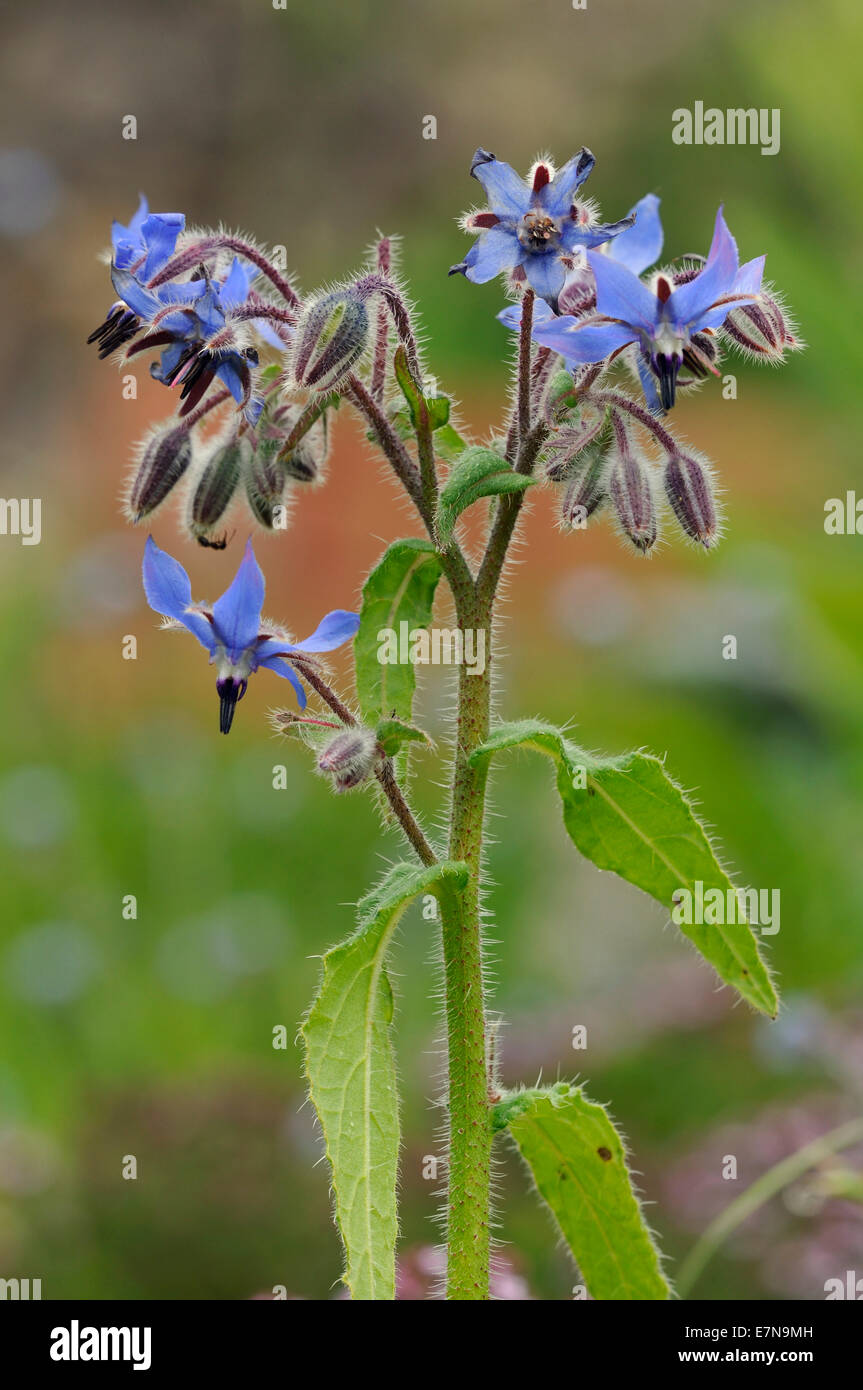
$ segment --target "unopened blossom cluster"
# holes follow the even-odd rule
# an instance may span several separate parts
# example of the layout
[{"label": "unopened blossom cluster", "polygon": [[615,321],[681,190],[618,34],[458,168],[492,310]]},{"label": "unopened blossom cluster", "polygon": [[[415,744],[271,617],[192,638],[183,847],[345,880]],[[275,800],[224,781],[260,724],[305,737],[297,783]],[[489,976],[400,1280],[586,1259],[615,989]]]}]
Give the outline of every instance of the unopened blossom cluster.
[{"label": "unopened blossom cluster", "polygon": [[[603,222],[594,202],[581,193],[596,160],[585,148],[559,168],[541,158],[525,178],[481,148],[469,170],[482,189],[486,206],[465,215],[462,226],[476,240],[453,270],[477,285],[501,277],[512,301],[497,316],[529,344],[532,413],[545,425],[537,470],[560,491],[563,523],[578,530],[604,508],[637,552],[650,552],[662,533],[663,513],[670,510],[686,537],[706,549],[714,545],[721,529],[713,468],[703,456],[674,434],[666,421],[678,398],[714,375],[726,347],[774,364],[801,344],[780,297],[764,279],[764,255],[742,263],[721,207],[707,253],[659,265],[664,241],[657,196],[648,193],[617,221]],[[129,521],[149,525],[169,500],[179,498],[185,532],[203,547],[224,548],[231,520],[267,531],[283,530],[299,493],[324,479],[332,415],[344,398],[358,408],[415,502],[422,504],[422,462],[410,456],[388,367],[398,346],[417,390],[424,380],[409,309],[391,268],[389,240],[380,241],[374,264],[335,287],[305,296],[256,242],[228,232],[188,229],[182,213],[151,213],[143,196],[129,223],[113,225],[110,270],[114,299],[89,341],[121,364],[147,359],[152,378],[174,393],[176,409],[141,440],[125,498]],[[262,667],[290,679],[304,705],[300,665],[350,639],[358,618],[344,609],[329,615],[303,644],[260,618],[264,581],[250,543],[231,589],[213,605],[194,603],[185,569],[150,540],[143,560],[146,598],[168,623],[193,633],[217,667],[221,731],[227,732],[250,675]],[[343,780],[362,779],[353,759],[346,758]]]}]

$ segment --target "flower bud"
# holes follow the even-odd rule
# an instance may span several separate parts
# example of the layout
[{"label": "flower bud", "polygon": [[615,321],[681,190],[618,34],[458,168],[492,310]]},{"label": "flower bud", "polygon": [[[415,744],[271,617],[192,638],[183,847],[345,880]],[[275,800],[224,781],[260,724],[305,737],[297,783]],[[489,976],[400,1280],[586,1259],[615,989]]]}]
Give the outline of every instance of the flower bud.
[{"label": "flower bud", "polygon": [[719,538],[719,523],[712,479],[708,464],[693,454],[679,452],[669,457],[665,467],[664,486],[669,503],[683,531],[692,539],[708,550]]},{"label": "flower bud", "polygon": [[601,449],[595,448],[588,451],[566,490],[562,504],[561,515],[563,523],[571,529],[583,529],[589,517],[599,509],[607,498],[608,462]]},{"label": "flower bud", "polygon": [[605,424],[604,412],[592,418],[583,416],[574,426],[557,430],[546,447],[546,477],[551,481],[560,483],[583,471],[581,465],[584,461],[579,458],[583,450],[594,441],[603,429]]},{"label": "flower bud", "polygon": [[367,780],[381,763],[381,754],[374,731],[360,726],[342,730],[326,745],[318,760],[318,770],[332,776],[335,790],[339,792],[352,789]]},{"label": "flower bud", "polygon": [[[292,481],[307,484],[322,481],[324,468],[329,452],[329,433],[325,419],[321,416],[306,432],[289,452],[280,452],[279,462],[287,477]],[[293,409],[288,415],[285,427],[287,432],[299,414],[299,409]]]},{"label": "flower bud", "polygon": [[333,292],[312,303],[302,315],[295,334],[292,358],[293,375],[298,386],[323,393],[330,391],[340,384],[362,355],[369,337],[369,323],[366,308],[360,296],[347,290]]},{"label": "flower bud", "polygon": [[652,477],[648,466],[628,449],[617,453],[611,468],[608,488],[621,528],[638,552],[645,553],[652,548],[656,541],[658,533],[657,509],[655,504]]},{"label": "flower bud", "polygon": [[[266,448],[250,451],[244,466],[244,482],[247,500],[255,519],[268,530],[273,530],[284,513],[287,484],[287,477],[276,456],[271,450]],[[282,511],[277,513],[279,507]]]},{"label": "flower bud", "polygon": [[153,513],[167,497],[188,468],[192,455],[191,435],[184,424],[157,431],[144,442],[138,467],[127,498],[127,510],[131,520],[136,524]]},{"label": "flower bud", "polygon": [[218,441],[205,456],[191,500],[191,529],[196,534],[206,534],[220,521],[232,500],[238,486],[244,454],[248,452],[250,446],[235,435],[227,443],[223,440]]},{"label": "flower bud", "polygon": [[723,324],[723,329],[741,349],[750,354],[778,362],[783,360],[786,350],[796,350],[804,346],[797,337],[795,328],[785,308],[775,296],[762,290],[757,302],[734,310],[727,317]]}]

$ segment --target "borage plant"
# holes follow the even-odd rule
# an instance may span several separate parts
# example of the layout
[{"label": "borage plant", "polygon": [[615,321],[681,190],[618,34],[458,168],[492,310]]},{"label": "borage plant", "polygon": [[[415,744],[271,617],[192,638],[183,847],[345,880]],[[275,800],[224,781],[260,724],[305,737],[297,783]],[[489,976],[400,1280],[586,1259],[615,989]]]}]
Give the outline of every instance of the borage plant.
[{"label": "borage plant", "polygon": [[[720,208],[709,253],[654,270],[663,242],[656,196],[648,195],[619,221],[605,225],[580,190],[595,161],[585,149],[557,171],[543,158],[524,179],[481,149],[470,168],[490,206],[463,219],[475,242],[456,270],[477,284],[504,275],[513,303],[499,316],[517,335],[515,386],[502,431],[485,443],[469,442],[454,424],[450,399],[427,385],[412,311],[392,271],[390,240],[379,241],[372,267],[337,287],[305,298],[259,246],[226,232],[187,232],[179,214],[149,214],[144,200],[128,226],[114,225],[111,272],[117,300],[93,336],[102,356],[156,354],[151,375],[180,391],[179,412],[144,440],[126,498],[131,521],[149,521],[174,491],[182,490],[185,531],[202,545],[223,548],[226,516],[242,506],[264,530],[282,530],[298,493],[322,478],[333,414],[344,402],[356,412],[415,509],[424,533],[392,543],[363,584],[360,615],[337,609],[303,642],[261,619],[265,582],[249,544],[231,588],[211,607],[194,603],[184,567],[148,540],[144,561],[146,598],[170,625],[190,630],[216,663],[221,732],[228,732],[249,677],[263,667],[291,681],[303,712],[311,689],[318,713],[277,712],[274,726],[307,744],[336,791],[371,786],[406,838],[406,855],[360,903],[355,933],[324,956],[321,989],[301,1027],[309,1089],[326,1140],[337,1224],[345,1247],[345,1282],[354,1300],[394,1298],[400,1117],[386,954],[406,908],[419,896],[436,911],[443,961],[447,1070],[446,1290],[452,1300],[488,1299],[492,1253],[490,1176],[495,1142],[514,1140],[596,1299],[665,1299],[672,1291],[631,1181],[624,1143],[605,1109],[572,1083],[501,1092],[491,1044],[484,959],[483,842],[490,766],[510,748],[530,748],[552,760],[566,831],[583,855],[659,900],[722,980],[758,1011],[773,1017],[777,999],[744,907],[685,794],[652,754],[596,757],[547,722],[493,722],[497,596],[528,492],[541,479],[560,490],[564,526],[580,530],[604,508],[640,556],[655,548],[666,511],[703,550],[718,541],[719,513],[710,465],[665,423],[678,392],[690,392],[713,372],[726,345],[775,363],[799,343],[777,293],[763,284],[763,258],[742,265]],[[415,659],[430,636],[446,636],[459,664],[446,839],[424,829],[409,805],[407,771],[431,741],[414,721]],[[356,691],[338,694],[320,657],[353,636]],[[481,554],[462,544],[460,518],[477,502],[489,511]],[[442,579],[452,596],[457,626],[443,634],[431,628],[435,592]],[[705,903],[740,901],[737,914],[687,912],[695,894]]]}]

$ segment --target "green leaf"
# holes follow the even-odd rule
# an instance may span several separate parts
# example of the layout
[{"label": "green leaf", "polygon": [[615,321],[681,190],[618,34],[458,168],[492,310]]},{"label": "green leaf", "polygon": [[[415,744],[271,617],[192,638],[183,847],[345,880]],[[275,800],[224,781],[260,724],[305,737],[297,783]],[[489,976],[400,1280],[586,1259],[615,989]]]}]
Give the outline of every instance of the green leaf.
[{"label": "green leaf", "polygon": [[418,539],[407,539],[392,543],[367,579],[363,589],[359,628],[354,643],[357,691],[365,722],[375,724],[388,717],[410,722],[416,681],[414,665],[411,661],[382,662],[378,659],[382,646],[381,632],[393,632],[398,642],[403,635],[407,644],[412,629],[427,628],[431,620],[434,595],[441,573],[439,556],[430,541]]},{"label": "green leaf", "polygon": [[469,872],[466,865],[443,862],[427,868],[400,862],[358,905],[358,928],[347,941],[325,953],[320,990],[301,1028],[310,1094],[321,1124],[332,1175],[335,1217],[346,1251],[345,1281],[354,1300],[392,1300],[395,1295],[395,1248],[398,1231],[396,1194],[399,1142],[399,1118],[395,1063],[391,1038],[393,996],[385,965],[386,951],[408,903],[421,894],[458,893],[464,888]]},{"label": "green leaf", "polygon": [[378,724],[376,731],[378,742],[388,756],[392,757],[400,750],[405,743],[422,742],[429,747],[433,746],[431,738],[425,731],[414,725],[395,719],[390,718],[382,721]]},{"label": "green leaf", "polygon": [[[430,427],[435,436],[434,443],[436,452],[449,463],[465,450],[465,442],[450,423],[451,400],[446,396],[424,398]],[[422,397],[408,367],[406,354],[403,346],[399,346],[394,356],[394,370],[399,385],[407,404],[407,410],[399,410],[392,416],[392,422],[403,438],[415,433],[420,424]]]},{"label": "green leaf", "polygon": [[454,465],[440,495],[437,529],[440,548],[445,549],[451,541],[456,520],[467,507],[481,498],[523,492],[535,481],[531,477],[515,472],[506,460],[494,451],[483,446],[471,446],[463,451]]},{"label": "green leaf", "polygon": [[671,1292],[660,1268],[660,1259],[630,1181],[623,1144],[604,1108],[587,1100],[580,1089],[560,1081],[550,1088],[528,1090],[507,1096],[494,1108],[494,1129],[508,1128],[535,1180],[538,1191],[549,1206],[577,1262],[589,1293],[596,1300],[667,1300]]},{"label": "green leaf", "polygon": [[[735,888],[718,861],[705,830],[694,814],[687,796],[666,772],[661,759],[641,751],[614,758],[600,759],[570,744],[559,729],[535,720],[499,726],[471,758],[476,762],[508,747],[526,746],[544,753],[555,761],[565,826],[576,847],[600,869],[613,871],[658,900],[670,912],[675,906],[675,895],[684,890],[696,896],[699,881],[704,894],[715,888],[726,894]],[[753,1006],[773,1018],[778,1007],[775,991],[750,926],[745,923],[714,924],[677,924],[721,978]]]},{"label": "green leaf", "polygon": [[453,464],[466,448],[465,440],[448,422],[437,430],[434,438],[435,452],[448,463]]}]

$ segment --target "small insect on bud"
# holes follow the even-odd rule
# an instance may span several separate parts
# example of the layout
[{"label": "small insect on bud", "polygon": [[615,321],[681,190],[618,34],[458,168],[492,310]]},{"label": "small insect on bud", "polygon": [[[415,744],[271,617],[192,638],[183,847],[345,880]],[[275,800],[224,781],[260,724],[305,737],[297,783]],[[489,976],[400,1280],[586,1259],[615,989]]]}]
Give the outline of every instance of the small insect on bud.
[{"label": "small insect on bud", "polygon": [[227,441],[218,441],[205,455],[191,501],[191,530],[197,535],[205,535],[213,529],[224,515],[233,498],[238,487],[243,459],[250,451],[250,444],[235,436]]},{"label": "small insect on bud", "polygon": [[297,327],[292,356],[293,375],[298,386],[320,392],[328,392],[335,388],[351,370],[365,350],[369,335],[369,320],[362,298],[348,289],[333,292],[312,303],[304,312]]},{"label": "small insect on bud", "polygon": [[649,465],[635,453],[629,429],[616,414],[613,420],[615,435],[615,445],[612,453],[608,489],[622,531],[640,553],[647,553],[655,543],[659,532],[652,474]]},{"label": "small insect on bud", "polygon": [[130,519],[136,524],[153,513],[161,504],[186,472],[192,457],[192,445],[189,431],[183,424],[156,431],[144,442],[139,465],[127,497],[127,509]]},{"label": "small insect on bud", "polygon": [[381,763],[382,755],[373,730],[358,726],[341,731],[326,745],[318,760],[318,770],[333,777],[334,790],[338,792],[353,789],[367,780]]},{"label": "small insect on bud", "polygon": [[727,316],[722,328],[744,352],[776,362],[782,362],[786,351],[799,349],[803,346],[786,310],[776,297],[762,290],[757,302],[734,310]]},{"label": "small insect on bud", "polygon": [[571,529],[583,529],[588,519],[600,508],[607,498],[608,462],[601,449],[596,448],[588,451],[577,475],[573,477],[564,495],[561,512],[562,522]]},{"label": "small insect on bud", "polygon": [[708,465],[693,454],[679,452],[670,456],[666,464],[664,480],[666,496],[679,524],[687,536],[707,549],[715,545],[719,537],[719,522],[712,478]]}]

